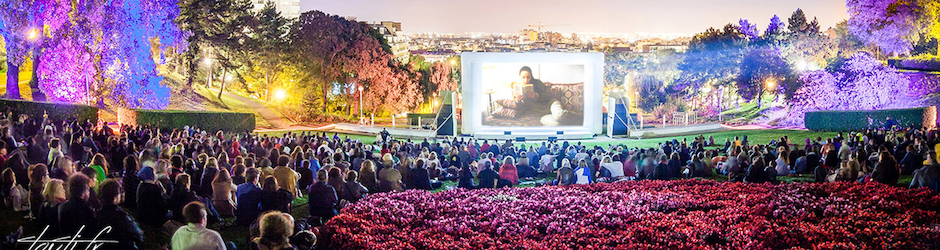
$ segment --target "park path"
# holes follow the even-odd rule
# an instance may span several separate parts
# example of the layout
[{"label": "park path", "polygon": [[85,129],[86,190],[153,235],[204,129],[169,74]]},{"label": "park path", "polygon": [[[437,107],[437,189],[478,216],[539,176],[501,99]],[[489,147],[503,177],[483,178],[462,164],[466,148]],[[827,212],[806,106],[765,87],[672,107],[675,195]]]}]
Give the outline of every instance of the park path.
[{"label": "park path", "polygon": [[247,106],[251,108],[256,112],[272,126],[272,129],[283,129],[291,127],[291,121],[285,117],[279,112],[254,99],[246,97],[226,91],[222,93],[227,97],[237,100],[243,103]]}]

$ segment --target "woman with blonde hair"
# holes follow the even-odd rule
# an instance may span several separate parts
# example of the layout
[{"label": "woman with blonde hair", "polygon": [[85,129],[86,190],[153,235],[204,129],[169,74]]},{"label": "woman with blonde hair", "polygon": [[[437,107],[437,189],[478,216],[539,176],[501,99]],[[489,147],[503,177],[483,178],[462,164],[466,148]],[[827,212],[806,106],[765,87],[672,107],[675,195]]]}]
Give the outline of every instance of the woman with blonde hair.
[{"label": "woman with blonde hair", "polygon": [[504,159],[503,164],[500,168],[499,173],[500,178],[510,181],[513,185],[518,185],[519,181],[519,178],[516,166],[515,165],[515,159],[511,156],[506,156]]},{"label": "woman with blonde hair", "polygon": [[38,216],[37,217],[40,227],[50,226],[46,235],[60,235],[58,221],[58,206],[66,201],[66,194],[63,181],[59,179],[51,179],[45,183],[42,193],[42,197],[44,201],[39,209]]},{"label": "woman with blonde hair", "polygon": [[288,241],[293,234],[294,224],[292,217],[288,214],[277,211],[271,211],[262,215],[257,222],[259,222],[260,236],[255,238],[251,242],[250,249],[265,250],[276,250],[297,249]]},{"label": "woman with blonde hair", "polygon": [[199,189],[194,189],[199,196],[206,197],[210,197],[213,193],[212,182],[216,177],[219,172],[219,169],[216,158],[212,157],[208,157],[205,162],[205,167],[204,167],[202,176],[200,176],[198,182],[192,182],[198,184]]},{"label": "woman with blonde hair", "polygon": [[220,217],[231,217],[235,216],[235,207],[237,206],[235,193],[236,187],[233,183],[228,171],[225,169],[220,169],[216,177],[211,184],[213,192],[212,201]]},{"label": "woman with blonde hair", "polygon": [[375,167],[375,162],[371,160],[365,160],[362,164],[360,170],[358,174],[358,182],[368,190],[370,190],[366,192],[375,192],[377,189],[377,185]]},{"label": "woman with blonde hair", "polygon": [[379,193],[380,192],[403,191],[402,180],[402,176],[399,170],[394,168],[394,163],[392,159],[390,154],[386,154],[386,157],[383,157],[383,162],[384,168],[380,170],[377,177]]}]

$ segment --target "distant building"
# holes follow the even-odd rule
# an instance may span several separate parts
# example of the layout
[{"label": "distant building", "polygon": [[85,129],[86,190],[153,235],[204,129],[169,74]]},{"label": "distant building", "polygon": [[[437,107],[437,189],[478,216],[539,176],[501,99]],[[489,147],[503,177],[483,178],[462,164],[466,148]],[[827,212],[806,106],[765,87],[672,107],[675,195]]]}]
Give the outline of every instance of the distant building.
[{"label": "distant building", "polygon": [[251,0],[254,6],[254,11],[259,11],[264,8],[266,2],[270,2],[274,3],[275,9],[279,11],[283,17],[290,18],[297,18],[301,13],[299,4],[300,0]]},{"label": "distant building", "polygon": [[401,22],[385,21],[374,23],[370,23],[369,25],[383,35],[391,48],[394,57],[400,61],[406,61],[410,55],[408,49],[408,39],[401,34],[402,30]]},{"label": "distant building", "polygon": [[652,52],[664,50],[672,50],[678,53],[683,53],[687,51],[688,49],[688,45],[642,45],[642,52]]}]

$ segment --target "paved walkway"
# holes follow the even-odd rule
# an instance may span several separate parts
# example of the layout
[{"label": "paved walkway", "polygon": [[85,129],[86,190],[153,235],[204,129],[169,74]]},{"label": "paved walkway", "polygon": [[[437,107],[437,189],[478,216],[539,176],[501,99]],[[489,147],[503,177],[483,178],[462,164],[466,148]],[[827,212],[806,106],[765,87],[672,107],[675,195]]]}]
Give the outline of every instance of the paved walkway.
[{"label": "paved walkway", "polygon": [[281,113],[251,98],[244,97],[227,91],[222,93],[227,97],[237,100],[243,103],[247,106],[251,108],[256,112],[272,126],[272,129],[284,129],[290,127],[292,122],[281,114]]}]

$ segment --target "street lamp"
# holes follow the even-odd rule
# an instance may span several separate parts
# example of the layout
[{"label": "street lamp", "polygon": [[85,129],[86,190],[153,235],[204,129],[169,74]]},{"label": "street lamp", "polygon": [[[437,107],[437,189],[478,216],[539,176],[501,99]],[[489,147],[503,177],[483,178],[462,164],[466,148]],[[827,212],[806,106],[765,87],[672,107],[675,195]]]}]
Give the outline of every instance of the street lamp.
[{"label": "street lamp", "polygon": [[27,34],[27,38],[30,40],[35,40],[38,36],[38,30],[34,28],[32,30],[31,28]]},{"label": "street lamp", "polygon": [[776,83],[775,79],[771,77],[771,78],[766,79],[764,84],[763,85],[758,97],[758,107],[757,105],[758,111],[759,111],[761,107],[762,99],[762,95],[764,91],[771,90],[771,91],[776,87]]},{"label": "street lamp", "polygon": [[639,91],[635,91],[635,95],[634,104],[635,102],[634,108],[636,113],[640,113],[638,112],[639,108]]},{"label": "street lamp", "polygon": [[363,108],[362,110],[363,103],[362,96],[364,88],[362,85],[360,85],[358,86],[359,98],[359,107],[360,119],[360,123],[362,123],[363,117]]}]

